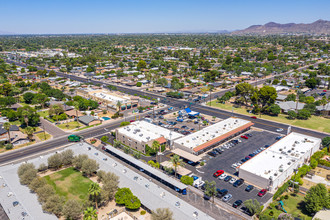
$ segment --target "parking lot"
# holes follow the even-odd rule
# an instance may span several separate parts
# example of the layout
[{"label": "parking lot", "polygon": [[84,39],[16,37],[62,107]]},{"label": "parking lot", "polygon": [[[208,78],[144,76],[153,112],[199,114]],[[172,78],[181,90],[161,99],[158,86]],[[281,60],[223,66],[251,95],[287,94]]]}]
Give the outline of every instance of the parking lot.
[{"label": "parking lot", "polygon": [[249,199],[257,199],[260,203],[264,203],[270,199],[273,195],[271,193],[267,193],[262,198],[257,195],[261,189],[256,187],[250,192],[245,191],[245,189],[250,183],[245,183],[238,187],[234,187],[232,183],[226,182],[215,177],[213,177],[213,173],[219,170],[224,170],[226,174],[238,179],[238,174],[236,169],[232,167],[232,164],[239,162],[244,158],[257,150],[261,147],[263,147],[266,145],[271,145],[276,142],[276,137],[279,136],[278,134],[264,131],[260,131],[250,130],[242,135],[252,134],[248,139],[244,139],[239,136],[233,139],[239,139],[241,142],[227,149],[223,148],[224,144],[220,144],[219,147],[222,146],[223,152],[215,157],[212,157],[207,154],[204,155],[203,159],[205,159],[206,164],[202,167],[198,169],[195,169],[194,174],[199,177],[202,177],[202,180],[215,181],[216,183],[216,187],[220,189],[228,189],[228,194],[232,194],[232,198],[227,202],[230,206],[237,200],[242,200],[243,202]]}]

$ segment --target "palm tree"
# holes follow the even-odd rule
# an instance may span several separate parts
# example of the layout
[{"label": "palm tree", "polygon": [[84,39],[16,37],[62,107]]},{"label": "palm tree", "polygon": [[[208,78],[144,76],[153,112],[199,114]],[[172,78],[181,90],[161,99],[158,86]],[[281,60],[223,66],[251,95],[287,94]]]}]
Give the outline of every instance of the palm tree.
[{"label": "palm tree", "polygon": [[97,220],[97,212],[93,207],[89,207],[84,211],[84,215],[83,219],[86,220]]},{"label": "palm tree", "polygon": [[98,206],[97,201],[99,194],[100,196],[101,189],[99,185],[100,184],[98,184],[94,182],[92,183],[91,183],[88,191],[90,196],[94,197],[96,209],[98,209]]},{"label": "palm tree", "polygon": [[157,209],[155,210],[157,211],[153,211],[151,215],[151,219],[154,220],[174,220],[173,216],[173,212],[168,208],[159,208]]},{"label": "palm tree", "polygon": [[79,119],[78,114],[79,108],[79,104],[76,100],[73,104],[74,107],[76,112],[76,118],[78,126],[77,124],[78,128],[79,126]]},{"label": "palm tree", "polygon": [[31,127],[32,126],[28,126],[25,128],[25,132],[28,136],[28,139],[31,141],[33,137],[33,133],[35,132],[35,128]]},{"label": "palm tree", "polygon": [[171,160],[171,162],[175,169],[174,172],[175,170],[175,176],[176,178],[177,171],[177,167],[180,166],[184,167],[185,164],[184,163],[182,159],[180,159],[179,155],[176,155],[176,154],[172,156],[170,162]]},{"label": "palm tree", "polygon": [[11,142],[10,132],[11,124],[9,122],[5,122],[3,126],[5,130],[7,130],[9,141],[10,144]]},{"label": "palm tree", "polygon": [[122,104],[119,100],[116,104],[116,105],[118,108],[118,112],[119,112]]},{"label": "palm tree", "polygon": [[326,111],[325,110],[325,105],[327,104],[327,100],[326,96],[323,96],[321,100],[320,99],[320,103],[323,107],[323,115],[325,116]]},{"label": "palm tree", "polygon": [[[161,152],[160,146],[161,147],[160,143],[157,141],[153,141],[152,145],[152,149],[157,152],[155,153],[159,152],[157,151]],[[157,159],[157,154],[156,156],[156,161]]]}]

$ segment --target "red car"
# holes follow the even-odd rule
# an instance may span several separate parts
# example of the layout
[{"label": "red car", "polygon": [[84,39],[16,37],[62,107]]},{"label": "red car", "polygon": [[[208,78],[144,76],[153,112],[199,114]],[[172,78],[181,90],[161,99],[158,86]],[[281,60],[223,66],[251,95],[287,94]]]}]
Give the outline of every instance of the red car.
[{"label": "red car", "polygon": [[327,90],[323,90],[323,92],[327,92]]},{"label": "red car", "polygon": [[247,139],[249,138],[245,135],[242,135],[241,138]]},{"label": "red car", "polygon": [[134,120],[130,120],[131,123],[136,121]]},{"label": "red car", "polygon": [[218,170],[212,175],[215,177],[217,177],[223,174],[225,172],[222,170]]},{"label": "red car", "polygon": [[255,116],[251,116],[252,119],[257,119],[257,117]]},{"label": "red car", "polygon": [[266,189],[262,189],[258,194],[259,197],[261,197],[265,195],[267,191]]}]

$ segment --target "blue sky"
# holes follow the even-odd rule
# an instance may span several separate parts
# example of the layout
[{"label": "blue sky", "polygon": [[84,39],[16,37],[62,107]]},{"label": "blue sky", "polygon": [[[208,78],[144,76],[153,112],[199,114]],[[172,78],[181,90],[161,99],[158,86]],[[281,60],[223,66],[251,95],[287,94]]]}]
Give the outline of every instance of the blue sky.
[{"label": "blue sky", "polygon": [[330,20],[330,0],[239,0],[234,1],[222,0],[169,0],[165,1],[155,0],[41,0],[0,0],[0,31],[11,32],[19,34],[39,34],[82,33],[140,33],[202,31],[229,30],[242,29],[254,24],[264,24],[271,21],[282,23],[310,23],[319,19]]}]

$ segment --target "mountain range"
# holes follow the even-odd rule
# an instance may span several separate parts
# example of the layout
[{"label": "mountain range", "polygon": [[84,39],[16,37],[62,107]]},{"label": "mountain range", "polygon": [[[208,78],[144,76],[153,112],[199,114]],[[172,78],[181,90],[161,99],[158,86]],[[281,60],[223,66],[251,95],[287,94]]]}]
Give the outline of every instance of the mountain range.
[{"label": "mountain range", "polygon": [[321,19],[309,24],[298,23],[300,24],[293,23],[281,24],[273,22],[270,22],[264,25],[253,25],[245,29],[232,32],[231,34],[236,35],[261,35],[284,34],[330,34],[330,21],[322,20]]}]

